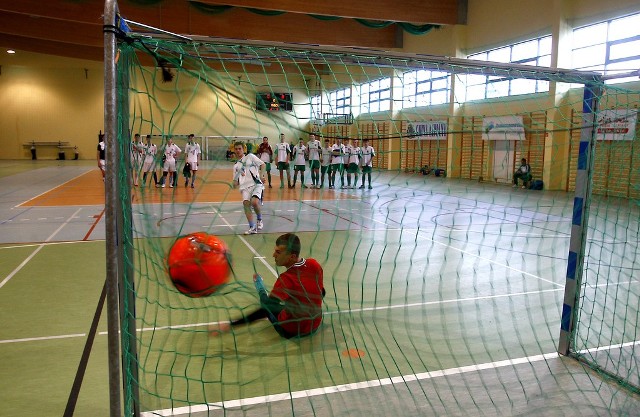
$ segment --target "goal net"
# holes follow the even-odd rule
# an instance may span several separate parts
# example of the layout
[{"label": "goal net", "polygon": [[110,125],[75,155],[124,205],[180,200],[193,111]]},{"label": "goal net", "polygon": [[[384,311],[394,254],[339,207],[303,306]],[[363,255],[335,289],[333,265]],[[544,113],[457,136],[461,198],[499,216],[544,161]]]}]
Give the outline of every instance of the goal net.
[{"label": "goal net", "polygon": [[[617,395],[618,385],[603,384],[610,376],[630,390],[638,392],[640,268],[638,252],[640,178],[637,122],[638,92],[606,85],[595,74],[411,54],[171,36],[126,22],[137,31],[119,32],[117,68],[117,188],[122,281],[121,316],[125,408],[147,415],[419,415],[510,414],[534,404],[555,412],[600,407],[631,413],[635,404],[629,394]],[[233,328],[226,334],[212,335],[209,330],[251,312],[261,304],[251,277],[260,274],[269,290],[284,269],[273,264],[275,238],[290,231],[301,237],[303,257],[317,259],[324,271],[323,324],[314,336],[282,339],[267,320]],[[365,139],[374,150],[369,177],[359,161],[354,172],[339,170],[331,189],[328,175],[314,179],[306,159],[306,170],[278,170],[274,159],[260,206],[265,227],[254,235],[245,235],[248,226],[240,192],[233,187],[234,144],[241,141],[247,152],[256,152],[264,137],[275,151],[281,137],[293,147],[315,135],[321,142],[363,148]],[[209,297],[188,297],[176,290],[167,273],[167,253],[177,237],[202,231],[224,239],[233,257],[233,274],[228,283]],[[599,374],[584,372],[568,377],[563,405],[539,403],[545,383],[536,376],[549,369],[559,350],[588,362]],[[163,179],[162,151],[170,139],[184,152],[189,134],[194,134],[202,152],[195,178],[184,176],[184,155],[178,155],[176,173]],[[134,158],[139,146],[131,143],[136,132],[158,148],[149,174]],[[471,100],[483,88],[485,98]]]}]

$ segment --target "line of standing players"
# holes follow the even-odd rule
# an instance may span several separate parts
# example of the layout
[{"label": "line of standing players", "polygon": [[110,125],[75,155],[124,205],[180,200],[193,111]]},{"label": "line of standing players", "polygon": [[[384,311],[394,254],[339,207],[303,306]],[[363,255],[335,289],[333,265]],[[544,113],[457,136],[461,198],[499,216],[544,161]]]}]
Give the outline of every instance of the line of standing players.
[{"label": "line of standing players", "polygon": [[[280,177],[280,188],[285,188],[284,178],[286,174],[286,186],[291,189],[296,187],[298,176],[300,177],[301,188],[324,188],[326,178],[329,190],[336,188],[336,177],[340,178],[340,189],[357,188],[359,175],[362,173],[360,189],[364,189],[367,182],[367,189],[372,189],[371,179],[372,163],[375,152],[368,139],[364,139],[361,148],[358,139],[349,139],[345,144],[341,138],[337,138],[333,144],[326,138],[323,145],[314,134],[310,134],[306,145],[301,137],[296,145],[287,142],[284,133],[281,133],[279,142],[272,148],[266,135],[254,154],[266,164],[266,169],[269,188],[272,188],[271,165],[274,161]],[[150,135],[146,135],[146,143],[142,142],[140,134],[135,134],[130,151],[134,187],[139,185],[139,173],[142,172],[142,186],[146,186],[148,174],[151,173],[156,187],[165,188],[168,184],[170,188],[177,187],[178,182],[177,159],[183,150],[169,138],[161,150],[161,163],[157,157],[159,148],[153,143]],[[189,134],[185,148],[185,162],[182,172],[185,179],[184,186],[194,188],[201,154],[200,145],[194,140],[194,134]],[[305,184],[305,175],[307,164],[311,173],[311,185]],[[160,164],[162,175],[159,179],[156,168]]]},{"label": "line of standing players", "polygon": [[[299,175],[302,188],[323,188],[325,184],[325,178],[328,178],[328,188],[332,189],[336,188],[336,177],[339,176],[341,189],[357,187],[359,174],[362,173],[360,189],[364,189],[366,180],[368,181],[368,189],[372,189],[371,179],[372,165],[375,150],[370,144],[368,139],[364,139],[361,148],[358,139],[351,139],[345,144],[341,138],[337,138],[333,144],[326,138],[323,145],[314,134],[310,134],[307,144],[300,138],[297,145],[289,144],[286,140],[285,135],[281,132],[280,140],[275,146],[275,151],[270,145],[266,136],[262,140],[256,151],[256,156],[265,162],[269,188],[272,188],[271,171],[271,164],[275,161],[280,176],[280,188],[295,188]],[[311,173],[311,185],[306,185],[305,180],[305,174],[307,162]],[[293,170],[293,179],[291,172],[291,166]],[[283,178],[286,174],[286,184]]]},{"label": "line of standing players", "polygon": [[[177,160],[182,151],[180,147],[174,143],[172,138],[168,138],[167,141],[161,150],[161,162],[158,157],[158,147],[153,143],[150,135],[146,135],[146,143],[142,142],[140,134],[135,134],[134,139],[130,146],[130,159],[134,186],[139,186],[139,173],[142,172],[142,186],[144,187],[147,183],[148,174],[151,173],[156,187],[160,188],[164,188],[168,185],[170,188],[177,187],[178,181]],[[190,134],[187,139],[184,152],[185,156],[185,162],[182,172],[185,179],[184,186],[187,187],[190,183],[191,188],[195,188],[195,184],[201,152],[200,146],[195,140],[194,134]],[[162,174],[159,180],[157,172],[158,165],[160,166]]]}]

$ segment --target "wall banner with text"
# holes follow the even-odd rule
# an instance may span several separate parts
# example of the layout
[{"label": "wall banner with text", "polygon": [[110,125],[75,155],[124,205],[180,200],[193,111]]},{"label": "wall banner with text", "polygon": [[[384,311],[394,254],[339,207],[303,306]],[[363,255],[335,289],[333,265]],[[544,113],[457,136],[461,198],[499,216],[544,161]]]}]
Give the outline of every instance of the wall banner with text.
[{"label": "wall banner with text", "polygon": [[596,140],[627,140],[632,141],[635,137],[637,118],[637,109],[611,109],[599,111],[597,115]]},{"label": "wall banner with text", "polygon": [[446,120],[444,121],[409,122],[407,128],[407,140],[447,140],[448,125]]},{"label": "wall banner with text", "polygon": [[487,117],[483,118],[483,131],[482,136],[483,140],[525,140],[525,131],[522,116],[515,115],[513,116]]}]

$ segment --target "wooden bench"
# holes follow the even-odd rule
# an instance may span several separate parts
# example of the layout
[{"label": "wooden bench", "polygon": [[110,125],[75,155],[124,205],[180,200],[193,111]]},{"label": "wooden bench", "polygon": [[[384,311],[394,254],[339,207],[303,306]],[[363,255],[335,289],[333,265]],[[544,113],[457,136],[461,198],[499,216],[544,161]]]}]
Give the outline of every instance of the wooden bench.
[{"label": "wooden bench", "polygon": [[58,160],[62,160],[66,159],[64,151],[66,149],[73,149],[77,148],[66,141],[30,141],[32,142],[23,143],[23,148],[29,148],[31,151],[32,160],[36,160],[36,149],[39,147],[47,147],[49,148],[54,147],[58,149]]},{"label": "wooden bench", "polygon": [[33,141],[31,142],[25,143],[24,142],[23,147],[27,147],[31,148],[32,146],[37,148],[38,147],[42,146],[49,147],[57,147],[61,149],[70,149],[75,147],[69,144],[71,143],[64,141]]}]

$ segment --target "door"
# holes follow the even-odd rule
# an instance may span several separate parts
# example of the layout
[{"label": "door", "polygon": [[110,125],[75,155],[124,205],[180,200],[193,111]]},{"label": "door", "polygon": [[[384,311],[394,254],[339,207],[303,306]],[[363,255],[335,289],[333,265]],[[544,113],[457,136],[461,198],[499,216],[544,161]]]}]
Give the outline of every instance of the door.
[{"label": "door", "polygon": [[513,141],[505,140],[494,140],[493,167],[493,177],[495,182],[504,183],[511,183],[514,169],[513,163],[514,159],[514,150]]}]

